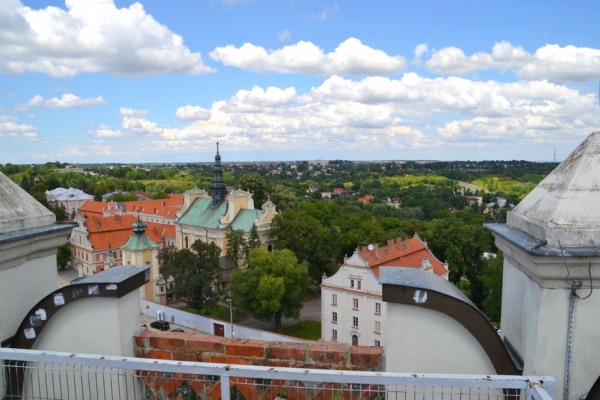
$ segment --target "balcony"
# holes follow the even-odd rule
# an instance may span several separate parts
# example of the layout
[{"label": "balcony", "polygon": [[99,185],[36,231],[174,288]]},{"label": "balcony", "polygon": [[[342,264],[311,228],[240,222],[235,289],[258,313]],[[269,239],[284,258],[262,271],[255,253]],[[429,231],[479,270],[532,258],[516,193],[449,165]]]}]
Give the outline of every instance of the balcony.
[{"label": "balcony", "polygon": [[14,349],[0,349],[0,359],[4,360],[5,373],[0,376],[0,393],[6,399],[221,399],[249,400],[260,399],[324,399],[394,399],[498,399],[549,400],[554,398],[555,380],[549,377],[421,374],[304,369],[173,361]]}]

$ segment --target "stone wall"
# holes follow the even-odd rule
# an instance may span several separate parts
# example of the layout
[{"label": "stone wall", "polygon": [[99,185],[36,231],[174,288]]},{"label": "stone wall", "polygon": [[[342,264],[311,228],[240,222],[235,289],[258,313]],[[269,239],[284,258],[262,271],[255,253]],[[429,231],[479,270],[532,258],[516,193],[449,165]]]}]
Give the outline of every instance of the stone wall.
[{"label": "stone wall", "polygon": [[[142,331],[135,338],[136,357],[170,360],[281,367],[363,371],[382,371],[385,366],[383,347],[356,346],[334,343],[304,343],[269,341],[246,339],[231,339],[222,337],[188,333],[168,332]],[[148,387],[154,394],[156,399],[176,397],[176,388],[184,383],[186,379],[179,379],[176,383],[159,376],[147,376],[143,378]],[[232,378],[231,383],[246,399],[278,397],[276,392],[272,397],[265,393],[255,393],[256,390],[264,390],[252,382],[238,382]],[[205,393],[210,397],[218,398],[220,394],[220,382],[202,382],[195,380],[187,383],[196,393]]]}]

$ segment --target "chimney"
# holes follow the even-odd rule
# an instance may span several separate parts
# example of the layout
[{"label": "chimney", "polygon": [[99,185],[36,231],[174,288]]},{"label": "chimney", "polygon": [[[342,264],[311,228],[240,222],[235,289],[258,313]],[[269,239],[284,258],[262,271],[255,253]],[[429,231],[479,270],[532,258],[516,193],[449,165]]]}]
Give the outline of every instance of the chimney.
[{"label": "chimney", "polygon": [[600,366],[596,342],[600,339],[600,293],[590,288],[600,280],[600,216],[594,205],[598,196],[597,180],[600,175],[600,132],[594,132],[582,144],[521,201],[513,210],[508,212],[506,224],[484,224],[494,234],[496,246],[504,253],[502,299],[502,335],[505,342],[523,362],[523,375],[552,376],[556,378],[556,398],[572,400],[585,396],[596,380]]}]

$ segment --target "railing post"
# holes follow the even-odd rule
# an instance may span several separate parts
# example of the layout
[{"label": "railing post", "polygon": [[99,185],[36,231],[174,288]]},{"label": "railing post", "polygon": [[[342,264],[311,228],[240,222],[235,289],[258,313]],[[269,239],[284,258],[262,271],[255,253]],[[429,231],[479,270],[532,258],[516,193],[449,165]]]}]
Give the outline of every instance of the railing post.
[{"label": "railing post", "polygon": [[225,375],[221,375],[220,377],[221,387],[221,400],[230,400],[230,381],[229,376]]}]

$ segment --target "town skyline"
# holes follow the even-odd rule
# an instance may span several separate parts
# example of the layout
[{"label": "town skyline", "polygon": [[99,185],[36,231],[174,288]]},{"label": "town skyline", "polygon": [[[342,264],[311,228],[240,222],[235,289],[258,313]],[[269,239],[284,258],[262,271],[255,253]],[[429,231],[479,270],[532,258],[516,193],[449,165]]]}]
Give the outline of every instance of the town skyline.
[{"label": "town skyline", "polygon": [[0,141],[0,163],[42,163],[56,161],[75,163],[176,163],[209,162],[214,158],[216,134],[230,162],[327,159],[448,161],[511,160],[543,161],[562,160],[591,132],[599,130],[598,85],[600,78],[600,44],[593,16],[598,15],[600,5],[592,3],[535,5],[510,2],[500,5],[474,1],[433,1],[408,5],[383,2],[301,1],[277,2],[235,0],[187,2],[100,0],[10,0],[0,7],[0,20],[11,21],[0,28]]}]

